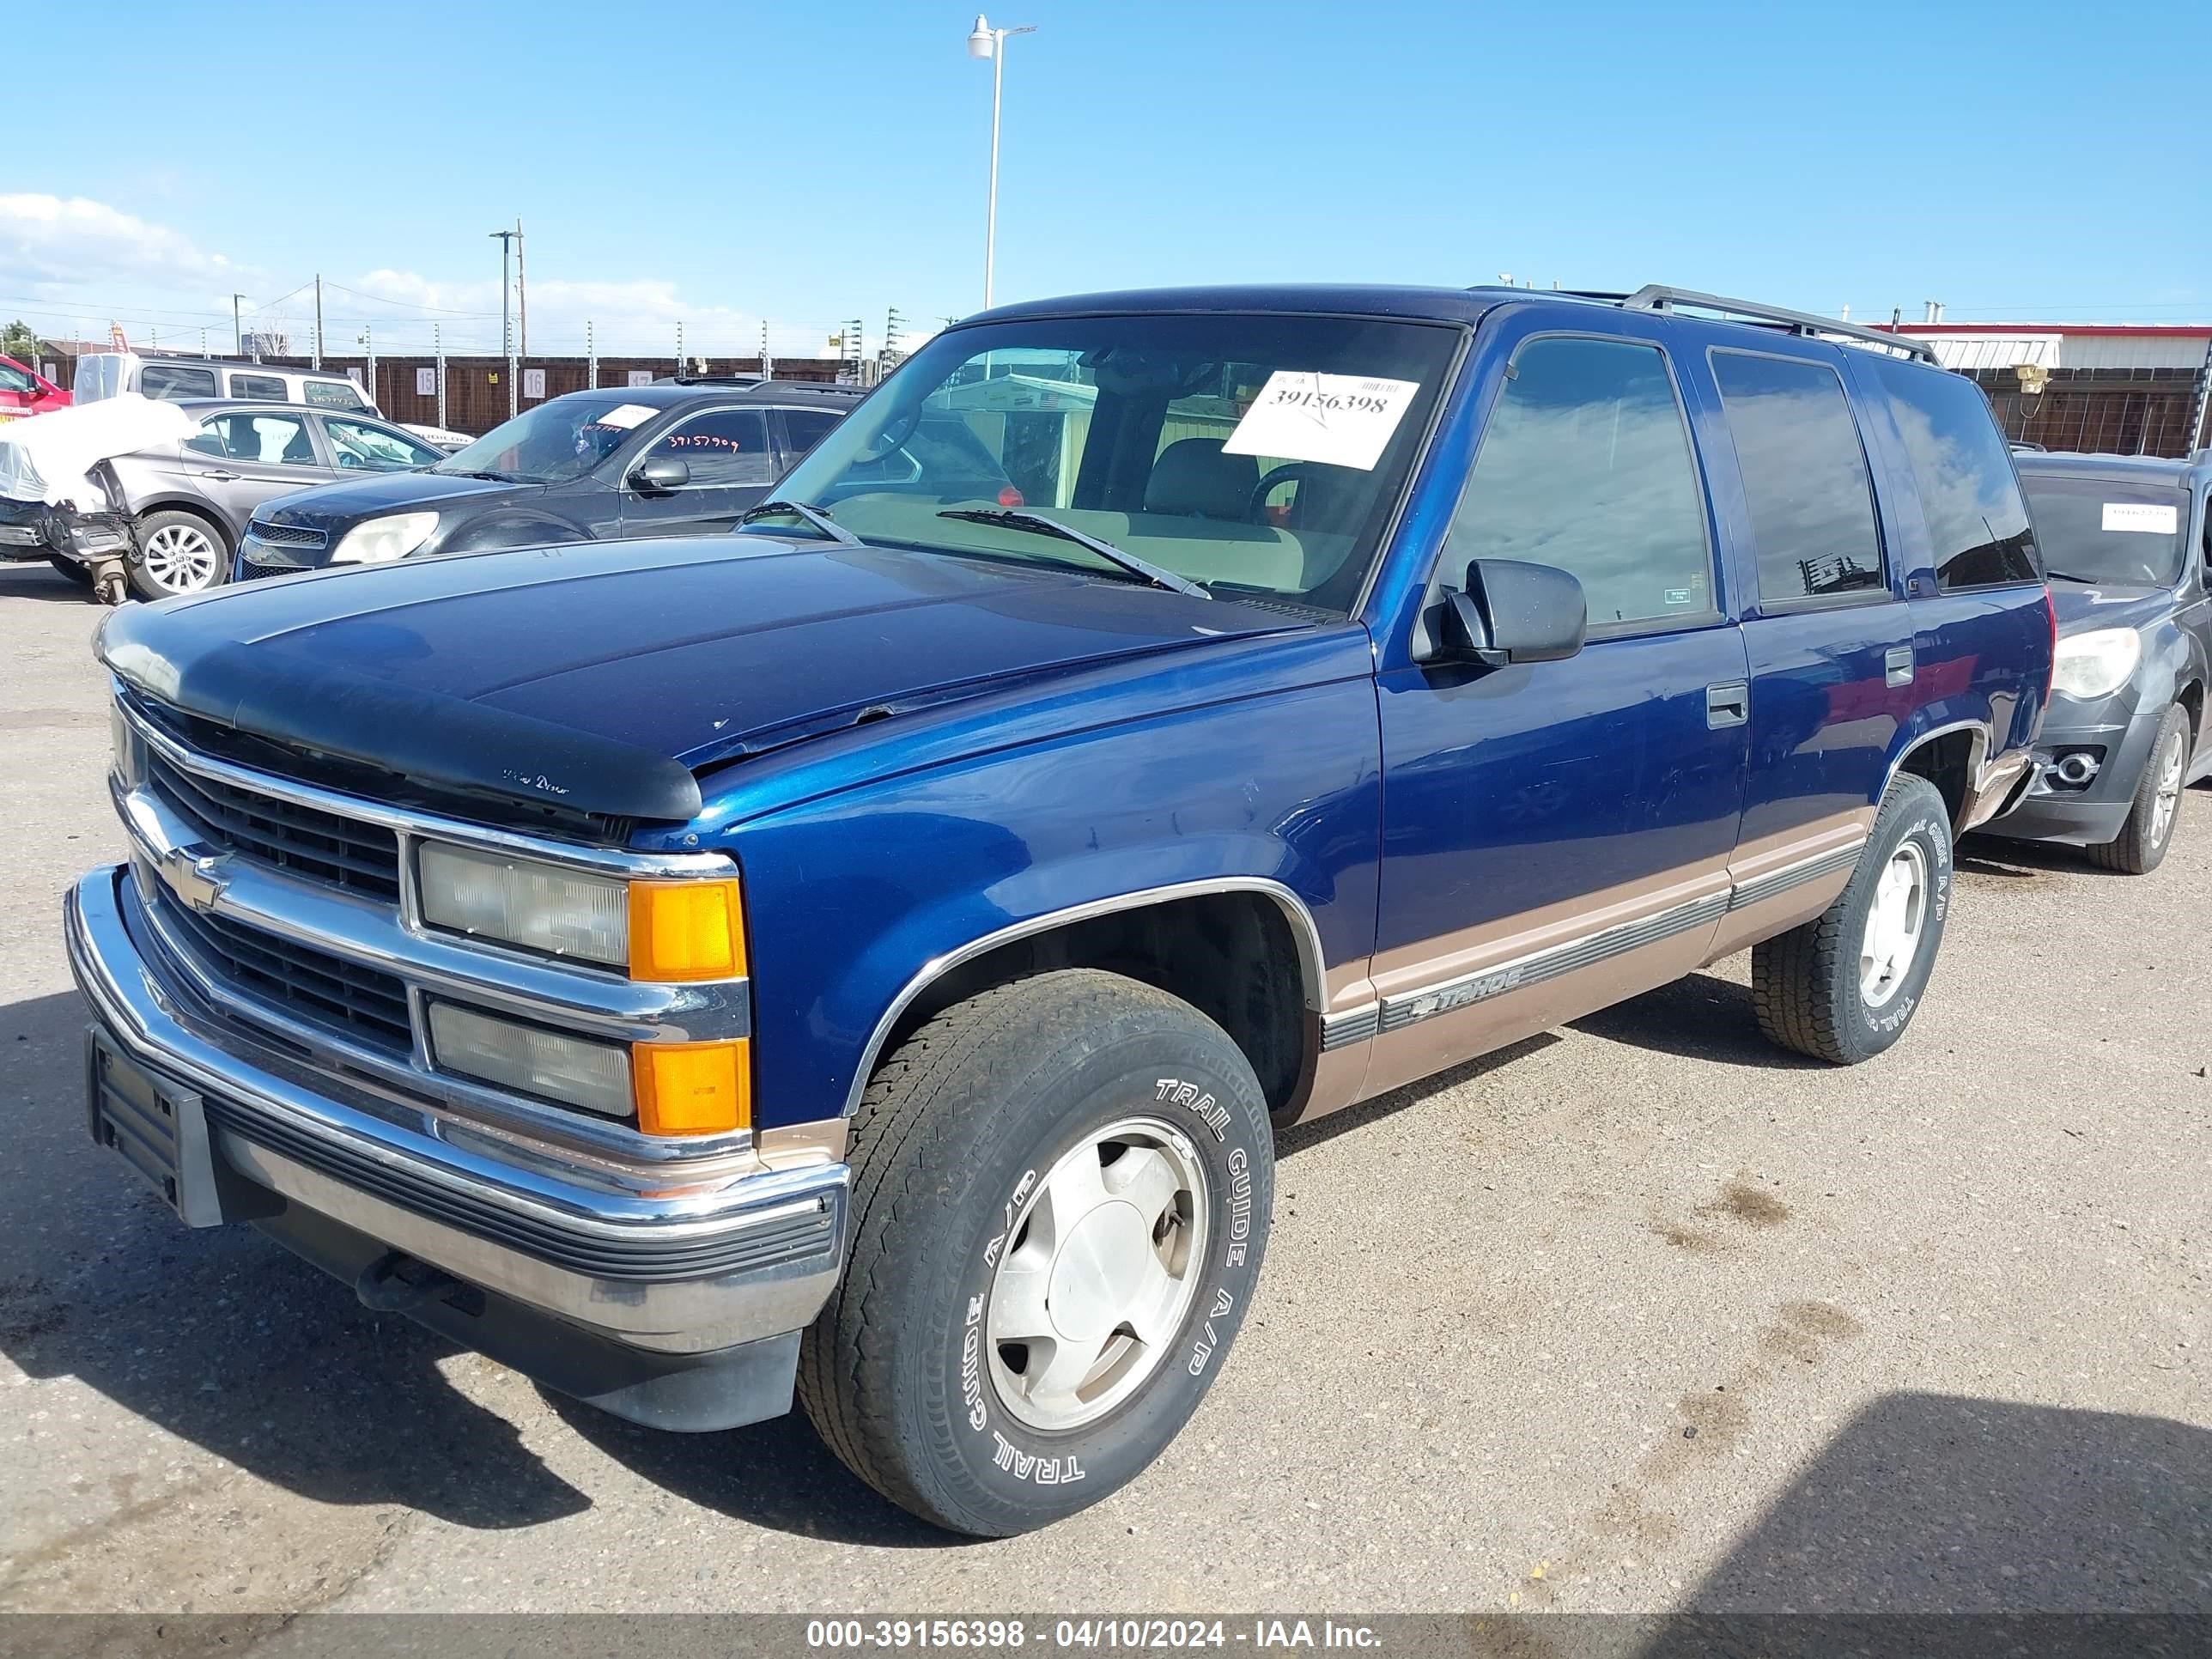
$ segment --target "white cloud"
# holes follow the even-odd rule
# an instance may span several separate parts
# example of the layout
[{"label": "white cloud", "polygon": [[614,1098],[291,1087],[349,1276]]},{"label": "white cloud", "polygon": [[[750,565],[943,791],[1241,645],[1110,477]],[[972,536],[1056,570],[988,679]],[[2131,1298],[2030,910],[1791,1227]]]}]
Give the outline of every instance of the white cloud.
[{"label": "white cloud", "polygon": [[[672,283],[655,280],[586,281],[532,277],[528,283],[529,343],[533,353],[580,354],[585,348],[586,325],[601,355],[674,354],[679,322],[688,356],[752,356],[760,347],[762,319],[758,313],[685,298]],[[500,295],[498,281],[441,282],[412,272],[380,268],[349,284],[392,305],[363,304],[356,295],[325,295],[325,307],[366,318],[410,339],[427,343],[430,324],[437,322],[447,349],[498,349]],[[817,326],[779,324],[770,319],[769,349],[779,356],[813,356],[826,350],[826,334]]]},{"label": "white cloud", "polygon": [[63,298],[72,291],[106,285],[191,284],[196,297],[203,283],[227,284],[241,276],[241,268],[222,254],[204,251],[184,234],[90,199],[33,193],[0,194],[0,287],[9,292]]}]

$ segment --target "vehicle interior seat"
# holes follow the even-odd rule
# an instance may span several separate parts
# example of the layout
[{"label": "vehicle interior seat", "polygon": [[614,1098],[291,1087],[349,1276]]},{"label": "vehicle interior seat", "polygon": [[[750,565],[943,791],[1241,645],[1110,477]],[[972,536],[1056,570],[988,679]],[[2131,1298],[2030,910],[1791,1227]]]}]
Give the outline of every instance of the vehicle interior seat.
[{"label": "vehicle interior seat", "polygon": [[293,425],[291,434],[285,446],[281,458],[283,464],[309,465],[316,465],[316,459],[303,422]]},{"label": "vehicle interior seat", "polygon": [[1261,477],[1257,457],[1224,453],[1223,439],[1194,437],[1173,441],[1157,456],[1146,484],[1143,505],[1146,513],[1239,522],[1251,522],[1251,499]]}]

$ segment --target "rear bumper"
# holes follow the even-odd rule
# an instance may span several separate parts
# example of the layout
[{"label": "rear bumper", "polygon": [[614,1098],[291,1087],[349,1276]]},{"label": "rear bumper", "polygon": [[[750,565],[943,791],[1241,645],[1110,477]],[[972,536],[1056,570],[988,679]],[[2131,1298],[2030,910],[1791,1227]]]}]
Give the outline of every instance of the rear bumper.
[{"label": "rear bumper", "polygon": [[89,874],[65,899],[65,937],[72,970],[100,1030],[131,1061],[203,1097],[210,1150],[224,1172],[265,1197],[240,1212],[307,1259],[352,1282],[392,1253],[447,1273],[477,1294],[434,1298],[400,1310],[552,1386],[657,1427],[717,1429],[776,1414],[788,1407],[798,1335],[825,1302],[843,1268],[848,1172],[843,1163],[745,1175],[716,1188],[659,1195],[594,1178],[588,1159],[560,1170],[519,1163],[496,1138],[460,1121],[399,1112],[375,1085],[312,1070],[203,1003],[131,925],[138,906],[127,866]]},{"label": "rear bumper", "polygon": [[[2037,739],[2030,787],[2011,810],[1984,827],[1989,833],[2005,837],[2082,847],[2107,844],[2122,834],[2164,711],[2162,707],[2139,711],[2112,710],[2109,700],[2084,710],[2087,719],[2050,720]],[[2069,787],[2056,774],[2060,759],[2073,753],[2098,755],[2097,775],[2085,785]]]}]

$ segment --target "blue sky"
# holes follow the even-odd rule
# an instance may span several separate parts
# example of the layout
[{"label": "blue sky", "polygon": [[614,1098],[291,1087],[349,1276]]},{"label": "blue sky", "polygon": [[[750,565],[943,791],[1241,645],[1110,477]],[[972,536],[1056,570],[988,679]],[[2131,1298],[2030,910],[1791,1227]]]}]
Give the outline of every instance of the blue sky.
[{"label": "blue sky", "polygon": [[[2212,318],[2212,195],[2202,185],[2212,7],[2158,0],[2128,9],[2019,0],[2002,4],[1711,7],[1024,2],[1006,72],[998,297],[1187,281],[1334,278],[1625,287],[1657,279],[1873,319],[1939,298],[1952,318],[2166,321]],[[497,337],[497,224],[521,216],[527,230],[534,350],[580,350],[587,316],[607,351],[672,345],[678,319],[692,351],[750,351],[765,317],[783,354],[812,349],[842,316],[862,315],[872,346],[890,305],[921,322],[979,305],[991,72],[963,52],[972,13],[957,3],[480,3],[441,9],[106,3],[21,7],[7,26],[15,64],[100,64],[70,78],[96,91],[13,124],[0,183],[0,316],[26,315],[46,332],[117,319],[183,343],[204,324],[227,343],[231,292],[298,335],[313,306],[295,288],[322,271],[332,350],[368,320],[385,350]]]}]

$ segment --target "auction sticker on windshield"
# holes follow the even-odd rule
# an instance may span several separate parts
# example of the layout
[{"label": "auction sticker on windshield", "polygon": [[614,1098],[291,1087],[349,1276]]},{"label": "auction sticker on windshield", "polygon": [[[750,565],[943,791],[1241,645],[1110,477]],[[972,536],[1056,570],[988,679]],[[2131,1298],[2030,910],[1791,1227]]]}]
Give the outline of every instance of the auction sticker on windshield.
[{"label": "auction sticker on windshield", "polygon": [[650,406],[624,403],[597,416],[593,423],[625,429],[633,428],[651,419],[656,411]]},{"label": "auction sticker on windshield", "polygon": [[2173,535],[2179,529],[2179,507],[2170,504],[2116,502],[2102,503],[2101,529],[2107,532],[2130,532]]},{"label": "auction sticker on windshield", "polygon": [[1224,453],[1335,465],[1368,471],[1374,468],[1419,388],[1419,384],[1392,379],[1279,370],[1274,372],[1223,447]]}]

